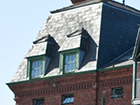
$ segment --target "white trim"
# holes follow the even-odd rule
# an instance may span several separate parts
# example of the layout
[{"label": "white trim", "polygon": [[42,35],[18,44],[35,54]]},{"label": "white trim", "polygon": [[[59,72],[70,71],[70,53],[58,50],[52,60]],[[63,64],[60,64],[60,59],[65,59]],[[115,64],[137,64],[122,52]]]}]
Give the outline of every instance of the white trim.
[{"label": "white trim", "polygon": [[135,105],[140,104],[140,99],[138,100],[136,100],[132,101],[132,104]]}]

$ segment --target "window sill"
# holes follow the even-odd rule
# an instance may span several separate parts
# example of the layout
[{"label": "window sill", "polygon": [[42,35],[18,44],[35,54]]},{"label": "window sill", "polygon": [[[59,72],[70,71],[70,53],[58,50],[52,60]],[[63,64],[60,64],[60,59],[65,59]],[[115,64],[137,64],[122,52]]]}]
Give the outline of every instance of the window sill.
[{"label": "window sill", "polygon": [[121,96],[117,98],[113,98],[111,95],[111,98],[112,100],[117,99],[122,99],[124,97]]},{"label": "window sill", "polygon": [[74,74],[75,72],[75,70],[69,72],[65,72],[62,74]]},{"label": "window sill", "polygon": [[71,103],[66,103],[61,105],[70,105],[75,104],[73,102]]},{"label": "window sill", "polygon": [[41,75],[38,77],[32,77],[29,79],[40,79],[44,77],[45,76]]}]

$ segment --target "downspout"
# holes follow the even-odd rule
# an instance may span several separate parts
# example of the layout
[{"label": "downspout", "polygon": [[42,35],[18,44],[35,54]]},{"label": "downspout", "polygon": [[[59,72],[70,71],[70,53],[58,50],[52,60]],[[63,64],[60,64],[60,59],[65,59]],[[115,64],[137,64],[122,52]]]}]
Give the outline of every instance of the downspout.
[{"label": "downspout", "polygon": [[98,91],[99,85],[98,87],[99,81],[99,71],[97,69],[96,76],[96,84],[95,82],[96,86],[96,105],[98,105]]},{"label": "downspout", "polygon": [[132,100],[134,100],[136,96],[136,79],[137,71],[136,73],[137,67],[137,59],[135,59],[135,61],[133,63],[133,82],[132,95]]},{"label": "downspout", "polygon": [[102,97],[102,99],[101,102],[102,100],[102,105],[104,105],[104,97]]}]

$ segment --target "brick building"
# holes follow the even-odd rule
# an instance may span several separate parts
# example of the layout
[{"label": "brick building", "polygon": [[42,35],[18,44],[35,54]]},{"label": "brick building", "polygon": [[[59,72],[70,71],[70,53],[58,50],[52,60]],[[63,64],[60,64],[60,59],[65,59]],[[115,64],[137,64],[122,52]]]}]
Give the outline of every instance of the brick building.
[{"label": "brick building", "polygon": [[28,52],[17,70],[10,83],[6,83],[13,92],[14,92],[15,96],[16,105],[83,105],[131,105],[132,93],[132,82],[133,62],[132,57],[137,34],[138,26],[137,24],[140,22],[140,11],[115,1],[109,0],[72,0],[73,5],[60,9],[52,11],[50,15],[42,27],[35,40],[31,46]]}]

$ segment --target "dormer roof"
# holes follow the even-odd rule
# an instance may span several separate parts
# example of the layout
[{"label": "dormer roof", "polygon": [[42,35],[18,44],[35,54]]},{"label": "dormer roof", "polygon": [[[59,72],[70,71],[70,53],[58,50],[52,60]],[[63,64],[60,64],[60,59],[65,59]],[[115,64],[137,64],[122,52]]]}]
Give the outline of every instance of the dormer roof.
[{"label": "dormer roof", "polygon": [[88,38],[87,34],[83,28],[80,30],[78,30],[68,35],[67,35],[66,39],[63,43],[59,50],[59,52],[64,51],[75,49],[77,48],[82,50],[85,49],[87,48],[85,47],[89,47],[87,45],[88,41],[87,43],[88,39]]},{"label": "dormer roof", "polygon": [[29,50],[29,51],[26,56],[26,58],[38,56],[44,55],[51,56],[46,52],[50,52],[53,48],[48,46],[53,46],[53,44],[55,43],[51,42],[51,37],[48,33],[48,35],[42,37],[34,41],[30,49]]}]

